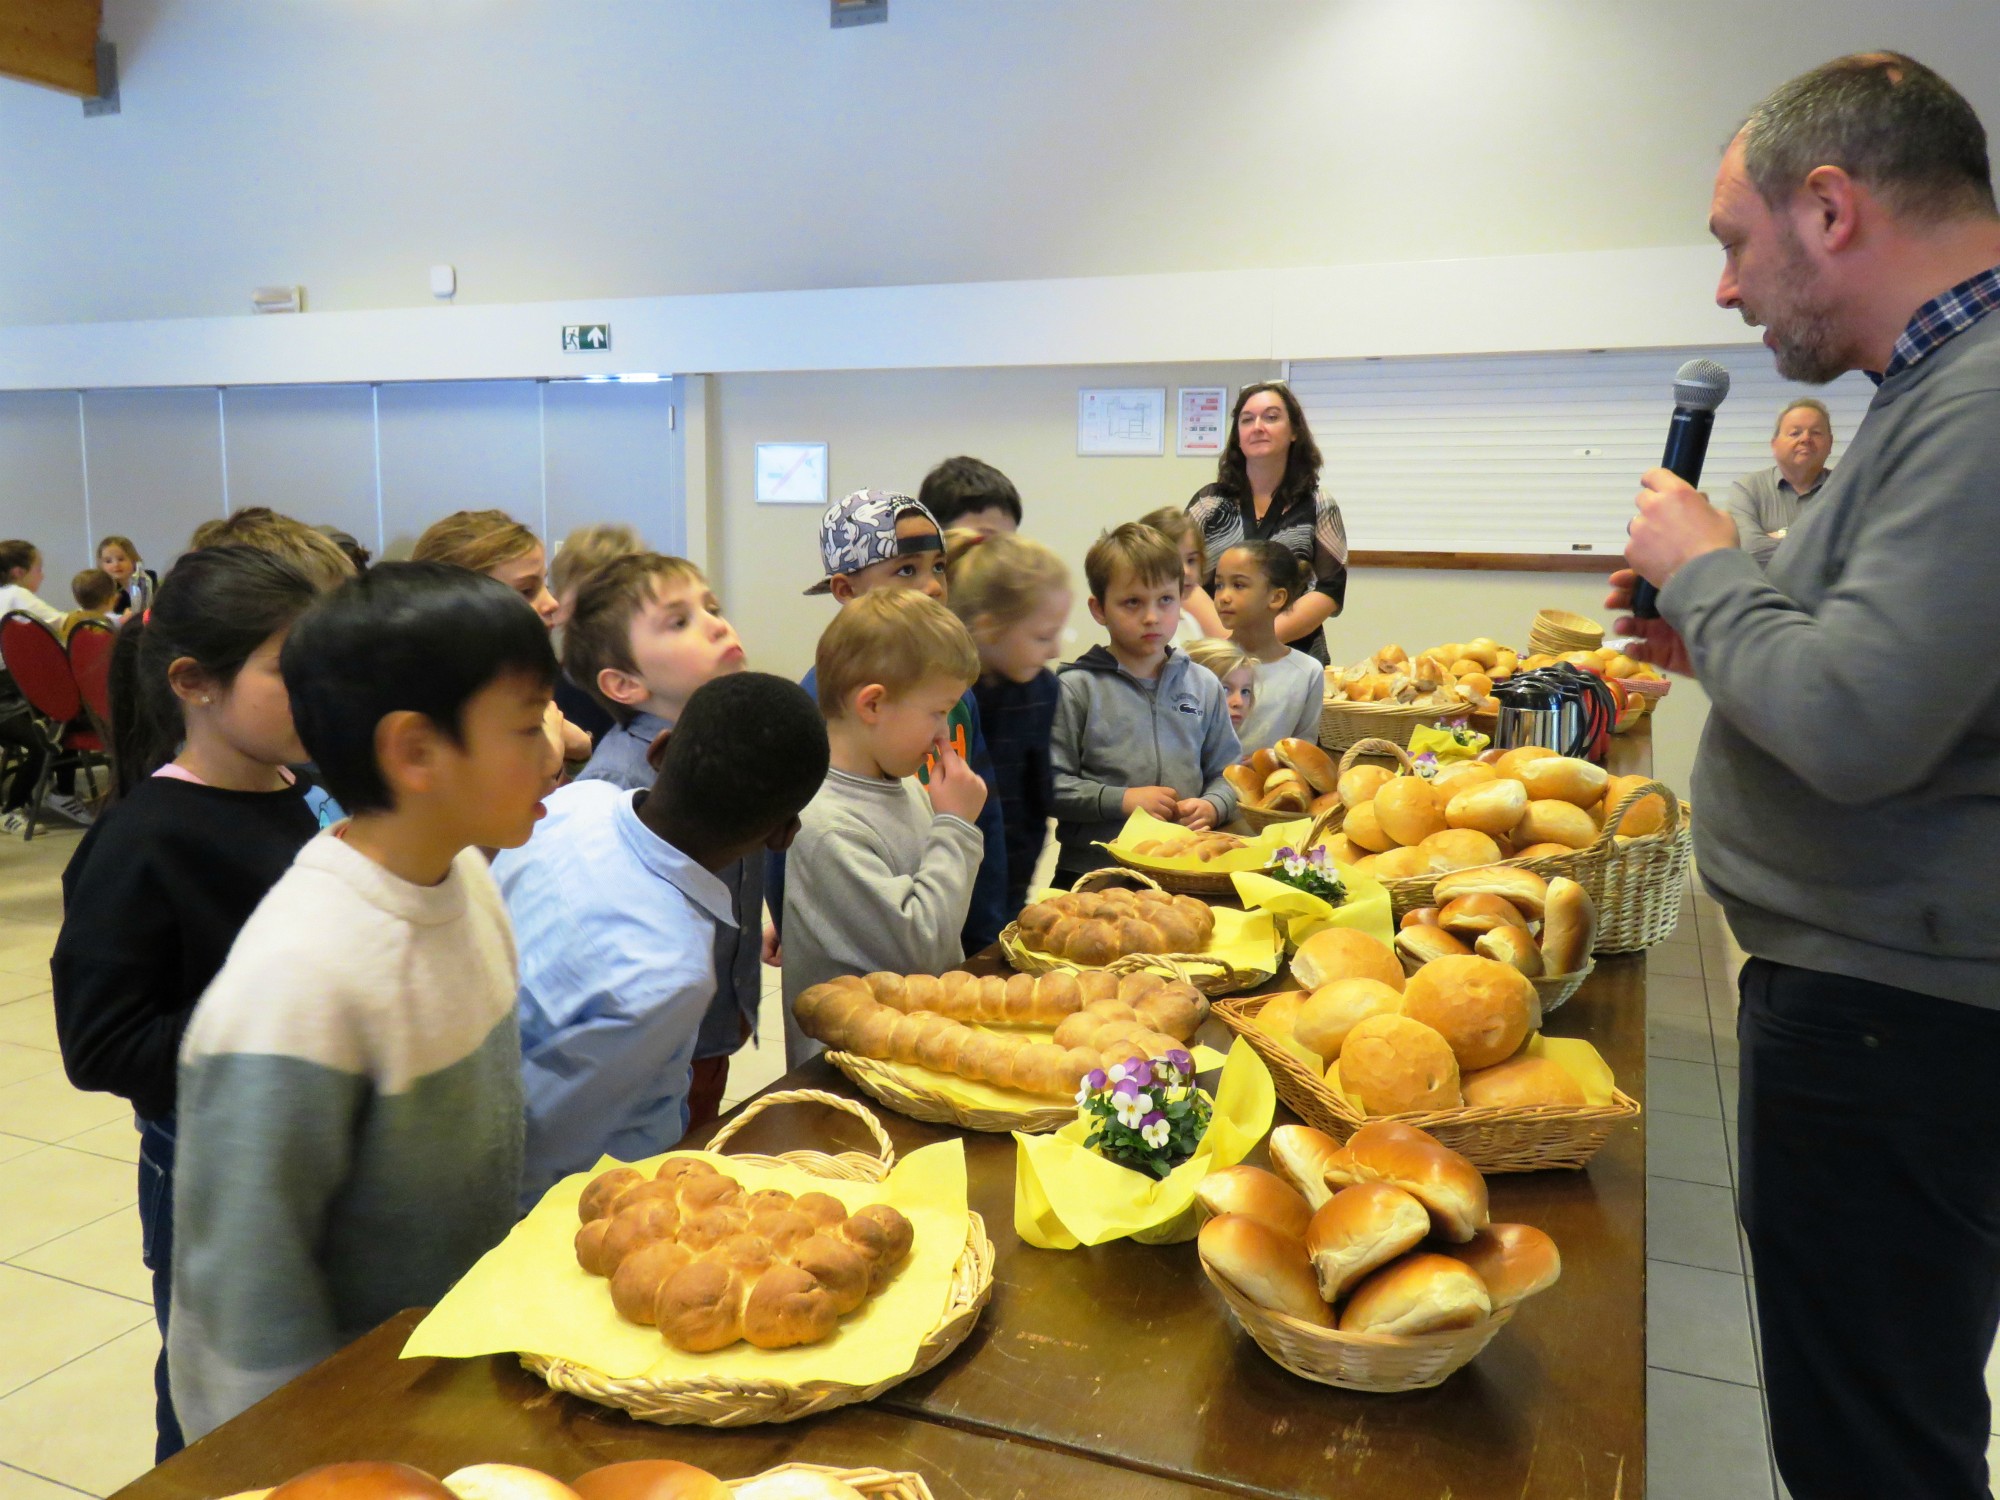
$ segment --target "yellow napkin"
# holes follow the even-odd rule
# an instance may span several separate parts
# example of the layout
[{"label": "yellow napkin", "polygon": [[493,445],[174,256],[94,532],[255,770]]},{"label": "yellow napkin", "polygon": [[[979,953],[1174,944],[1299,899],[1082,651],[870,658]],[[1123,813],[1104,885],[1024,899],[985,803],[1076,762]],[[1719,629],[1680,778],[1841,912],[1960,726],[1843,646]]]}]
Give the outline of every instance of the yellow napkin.
[{"label": "yellow napkin", "polygon": [[[1276,973],[1282,960],[1282,948],[1275,919],[1268,913],[1243,911],[1222,907],[1211,907],[1214,920],[1214,930],[1210,942],[1201,952],[1225,961],[1241,974],[1269,976]],[[1058,889],[1030,890],[1029,898],[1032,903],[1061,893]],[[1062,964],[1070,962],[1053,955],[1042,955],[1053,963]]]},{"label": "yellow napkin", "polygon": [[1349,927],[1366,933],[1392,947],[1395,933],[1391,896],[1375,878],[1347,867],[1337,867],[1347,896],[1338,908],[1322,898],[1260,873],[1238,873],[1231,880],[1245,907],[1266,911],[1283,923],[1288,943],[1294,948],[1319,931],[1329,927]]},{"label": "yellow napkin", "polygon": [[1145,869],[1212,874],[1226,874],[1268,867],[1277,848],[1301,842],[1310,830],[1311,818],[1271,825],[1249,840],[1244,847],[1205,861],[1192,856],[1168,857],[1132,853],[1138,843],[1188,832],[1182,825],[1161,821],[1142,811],[1134,811],[1116,838],[1102,846],[1117,853],[1121,858]]},{"label": "yellow napkin", "polygon": [[[815,1190],[835,1196],[853,1211],[875,1202],[894,1206],[910,1220],[915,1233],[912,1254],[883,1292],[843,1319],[836,1335],[817,1344],[767,1352],[744,1343],[706,1354],[674,1350],[655,1330],[627,1322],[615,1313],[606,1280],[583,1272],[573,1250],[580,1192],[597,1173],[622,1164],[606,1158],[593,1170],[560,1181],[498,1247],[486,1254],[414,1330],[401,1356],[475,1357],[496,1353],[532,1353],[571,1360],[615,1379],[722,1377],[777,1380],[797,1384],[824,1381],[866,1385],[908,1370],[924,1337],[941,1320],[956,1263],[968,1240],[968,1203],[963,1144],[955,1137],[908,1154],[880,1184],[826,1179],[792,1166],[766,1167],[710,1152],[674,1153],[699,1157],[740,1182],[746,1192],[775,1187],[799,1195]],[[632,1164],[650,1176],[664,1156]]]},{"label": "yellow napkin", "polygon": [[[891,1074],[915,1092],[941,1097],[961,1107],[1000,1112],[1019,1112],[1067,1105],[1070,1101],[968,1080],[957,1075],[932,1070],[919,1065],[871,1059],[873,1065]],[[1202,1044],[1190,1048],[1199,1071],[1209,1071],[1224,1065],[1224,1055]],[[996,1028],[974,1027],[981,1030],[1000,1030]]]},{"label": "yellow napkin", "polygon": [[[1588,1106],[1610,1105],[1616,1085],[1612,1071],[1592,1045],[1580,1039],[1548,1037],[1537,1033],[1528,1039],[1519,1055],[1547,1058],[1572,1075],[1582,1088]],[[1326,1071],[1326,1082],[1358,1113],[1365,1113],[1357,1099],[1346,1091],[1339,1072],[1339,1062],[1337,1058]]]},{"label": "yellow napkin", "polygon": [[1232,1045],[1215,1093],[1213,1117],[1193,1156],[1162,1181],[1108,1160],[1083,1145],[1094,1122],[1083,1117],[1051,1135],[1017,1134],[1015,1229],[1025,1243],[1044,1249],[1075,1249],[1166,1227],[1192,1210],[1195,1189],[1207,1174],[1239,1163],[1268,1131],[1274,1114],[1275,1092],[1267,1067],[1240,1037]]},{"label": "yellow napkin", "polygon": [[1466,731],[1472,743],[1460,743],[1450,729],[1420,725],[1412,730],[1407,749],[1413,758],[1427,752],[1431,753],[1439,765],[1473,759],[1490,745],[1489,737],[1475,731]]}]

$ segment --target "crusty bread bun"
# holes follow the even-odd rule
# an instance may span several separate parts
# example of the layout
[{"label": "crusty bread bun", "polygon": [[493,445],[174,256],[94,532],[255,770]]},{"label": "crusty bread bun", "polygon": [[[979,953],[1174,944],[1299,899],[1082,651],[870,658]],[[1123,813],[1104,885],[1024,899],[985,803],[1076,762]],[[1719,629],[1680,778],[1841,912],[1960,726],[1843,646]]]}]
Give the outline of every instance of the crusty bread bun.
[{"label": "crusty bread bun", "polygon": [[1528,919],[1521,911],[1503,897],[1490,894],[1462,894],[1451,899],[1440,909],[1439,926],[1464,940],[1469,941],[1498,926],[1527,927]]},{"label": "crusty bread bun", "polygon": [[1374,978],[1400,992],[1403,986],[1403,971],[1388,947],[1372,935],[1352,928],[1330,927],[1308,937],[1295,952],[1290,966],[1293,977],[1310,992],[1321,987],[1346,978]]},{"label": "crusty bread bun", "polygon": [[1430,874],[1430,860],[1421,848],[1392,848],[1377,856],[1373,873],[1379,879],[1414,878]]},{"label": "crusty bread bun", "polygon": [[668,1458],[613,1463],[588,1471],[571,1482],[571,1488],[584,1500],[732,1500],[730,1489],[706,1470]]},{"label": "crusty bread bun", "polygon": [[1442,904],[1468,895],[1490,895],[1502,897],[1531,920],[1539,920],[1543,917],[1548,886],[1547,881],[1535,872],[1512,866],[1490,866],[1447,873],[1436,881],[1434,889],[1436,899]]},{"label": "crusty bread bun", "polygon": [[1474,759],[1443,764],[1432,778],[1433,788],[1447,800],[1481,785],[1489,784],[1498,778],[1498,772],[1490,765]]},{"label": "crusty bread bun", "polygon": [[1371,853],[1379,853],[1394,846],[1394,840],[1379,825],[1373,801],[1351,806],[1342,824],[1342,831],[1353,846]]},{"label": "crusty bread bun", "polygon": [[1535,940],[1526,928],[1502,925],[1478,936],[1474,943],[1474,950],[1478,955],[1506,964],[1531,980],[1541,976],[1543,969],[1542,953]]},{"label": "crusty bread bun", "polygon": [[1328,1062],[1339,1056],[1348,1033],[1361,1021],[1375,1015],[1400,1013],[1402,997],[1400,991],[1372,977],[1355,977],[1326,983],[1311,993],[1297,1013],[1293,1033],[1296,1040]]},{"label": "crusty bread bun", "polygon": [[1299,1241],[1283,1237],[1257,1221],[1238,1215],[1226,1215],[1210,1220],[1199,1232],[1198,1251],[1203,1261],[1246,1298],[1264,1309],[1296,1318],[1324,1329],[1334,1325],[1332,1310],[1319,1295],[1318,1284]]},{"label": "crusty bread bun", "polygon": [[1445,820],[1451,828],[1470,829],[1496,837],[1508,834],[1518,825],[1527,808],[1529,797],[1521,782],[1496,778],[1459,790],[1454,786],[1445,807]]},{"label": "crusty bread bun", "polygon": [[1586,847],[1596,840],[1599,830],[1585,811],[1572,803],[1554,799],[1530,800],[1514,836],[1517,844],[1558,843],[1573,849]]},{"label": "crusty bread bun", "polygon": [[1580,1107],[1587,1103],[1582,1087],[1570,1073],[1546,1058],[1517,1055],[1494,1065],[1463,1075],[1462,1090],[1468,1107],[1526,1107],[1552,1105]]},{"label": "crusty bread bun", "polygon": [[1446,1039],[1463,1073],[1489,1067],[1513,1055],[1540,1021],[1538,996],[1526,977],[1504,963],[1473,955],[1440,958],[1426,965],[1406,982],[1404,1015],[1430,1027]]},{"label": "crusty bread bun", "polygon": [[1363,1180],[1391,1183],[1414,1195],[1430,1211],[1434,1233],[1453,1243],[1465,1243],[1490,1220],[1485,1180],[1465,1157],[1440,1143],[1428,1133],[1397,1121],[1371,1121],[1357,1130],[1346,1148],[1347,1163],[1353,1174]]},{"label": "crusty bread bun", "polygon": [[1541,943],[1546,974],[1554,976],[1577,972],[1585,966],[1593,950],[1597,921],[1595,905],[1587,890],[1574,880],[1559,876],[1550,882]]},{"label": "crusty bread bun", "polygon": [[580,1222],[587,1224],[596,1219],[610,1215],[617,1200],[626,1192],[646,1182],[644,1175],[631,1167],[618,1167],[600,1174],[588,1183],[580,1196],[578,1210]]},{"label": "crusty bread bun", "polygon": [[1501,778],[1518,779],[1519,768],[1528,761],[1554,757],[1556,752],[1546,747],[1535,745],[1527,745],[1505,751],[1494,764],[1496,772]]},{"label": "crusty bread bun", "polygon": [[1419,1253],[1376,1272],[1357,1286],[1338,1324],[1342,1332],[1386,1334],[1408,1337],[1468,1327],[1491,1315],[1491,1301],[1483,1281],[1465,1262],[1444,1255]]},{"label": "crusty bread bun", "polygon": [[1411,1194],[1387,1184],[1367,1183],[1341,1189],[1313,1215],[1305,1235],[1306,1247],[1323,1299],[1332,1304],[1368,1274],[1417,1246],[1430,1232],[1429,1212]]},{"label": "crusty bread bun", "polygon": [[[1657,792],[1640,798],[1627,811],[1613,832],[1629,837],[1641,837],[1658,832],[1664,827],[1667,811],[1664,799]],[[1604,816],[1608,817],[1623,797],[1643,786],[1650,778],[1640,776],[1610,777],[1605,789],[1603,802]]]},{"label": "crusty bread bun", "polygon": [[1326,849],[1328,858],[1338,865],[1351,865],[1366,853],[1352,844],[1343,831],[1335,831],[1322,835],[1317,846]]},{"label": "crusty bread bun", "polygon": [[1442,1252],[1469,1265],[1486,1285],[1493,1312],[1498,1312],[1555,1284],[1561,1273],[1561,1259],[1554,1241],[1543,1230],[1522,1224],[1494,1223],[1479,1232],[1471,1241]]},{"label": "crusty bread bun", "polygon": [[1567,855],[1575,852],[1570,845],[1552,842],[1543,842],[1524,845],[1516,849],[1514,858],[1539,858],[1557,855]]},{"label": "crusty bread bun", "polygon": [[1441,873],[1495,863],[1501,858],[1501,851],[1492,837],[1471,829],[1448,829],[1430,836],[1418,847],[1425,857],[1432,873]]},{"label": "crusty bread bun", "polygon": [[1248,765],[1261,777],[1266,778],[1282,767],[1272,748],[1266,747],[1253,752],[1248,759]]},{"label": "crusty bread bun", "polygon": [[1439,908],[1435,906],[1411,908],[1399,920],[1399,930],[1419,926],[1438,927]]},{"label": "crusty bread bun", "polygon": [[1489,670],[1496,665],[1499,659],[1500,647],[1491,637],[1477,637],[1464,644],[1463,655]]},{"label": "crusty bread bun", "polygon": [[1195,1197],[1207,1217],[1236,1214],[1255,1220],[1288,1239],[1303,1239],[1314,1212],[1300,1192],[1274,1173],[1244,1163],[1211,1173],[1196,1188]]},{"label": "crusty bread bun", "polygon": [[1439,799],[1427,779],[1408,774],[1391,780],[1376,793],[1373,803],[1377,824],[1395,843],[1408,847],[1417,845],[1430,835],[1444,830],[1447,825]]},{"label": "crusty bread bun", "polygon": [[1267,1145],[1269,1158],[1277,1175],[1301,1194],[1311,1208],[1317,1210],[1332,1194],[1326,1180],[1327,1167],[1342,1151],[1340,1145],[1327,1135],[1311,1127],[1299,1125],[1283,1125],[1271,1130]]},{"label": "crusty bread bun", "polygon": [[1418,925],[1404,928],[1396,935],[1395,947],[1407,973],[1414,973],[1424,965],[1440,957],[1468,954],[1472,950],[1460,938],[1436,926]]},{"label": "crusty bread bun", "polygon": [[407,1464],[377,1461],[357,1461],[326,1464],[307,1470],[270,1491],[268,1495],[283,1500],[453,1500],[453,1492],[430,1474]]},{"label": "crusty bread bun", "polygon": [[1304,992],[1284,992],[1268,999],[1253,1019],[1253,1024],[1271,1035],[1282,1038],[1292,1038],[1295,1020],[1306,996]]},{"label": "crusty bread bun", "polygon": [[1529,760],[1518,766],[1519,778],[1531,800],[1561,800],[1581,808],[1589,807],[1603,797],[1608,775],[1602,767],[1583,759],[1571,757],[1548,757]]},{"label": "crusty bread bun", "polygon": [[579,1500],[573,1489],[539,1470],[511,1464],[488,1463],[467,1466],[445,1476],[441,1483],[461,1500]]},{"label": "crusty bread bun", "polygon": [[1239,763],[1226,766],[1223,772],[1224,779],[1237,793],[1244,805],[1254,805],[1262,795],[1266,778],[1262,777],[1248,765]]},{"label": "crusty bread bun", "polygon": [[1277,741],[1273,748],[1281,764],[1300,774],[1312,787],[1317,794],[1336,791],[1339,775],[1336,762],[1317,745],[1303,738],[1287,737]]},{"label": "crusty bread bun", "polygon": [[1385,767],[1369,764],[1355,766],[1339,778],[1336,789],[1343,803],[1350,808],[1370,803],[1378,791],[1392,779],[1393,773]]},{"label": "crusty bread bun", "polygon": [[1358,1023],[1346,1036],[1339,1064],[1340,1084],[1358,1101],[1365,1114],[1374,1115],[1458,1108],[1463,1104],[1459,1081],[1459,1068],[1449,1043],[1434,1029],[1400,1015],[1380,1015]]},{"label": "crusty bread bun", "polygon": [[1342,804],[1336,792],[1326,792],[1314,797],[1308,809],[1309,813],[1316,817],[1340,808]]},{"label": "crusty bread bun", "polygon": [[1325,1158],[1323,1176],[1328,1187],[1335,1191],[1348,1186],[1352,1186],[1363,1180],[1355,1171],[1345,1147]]}]

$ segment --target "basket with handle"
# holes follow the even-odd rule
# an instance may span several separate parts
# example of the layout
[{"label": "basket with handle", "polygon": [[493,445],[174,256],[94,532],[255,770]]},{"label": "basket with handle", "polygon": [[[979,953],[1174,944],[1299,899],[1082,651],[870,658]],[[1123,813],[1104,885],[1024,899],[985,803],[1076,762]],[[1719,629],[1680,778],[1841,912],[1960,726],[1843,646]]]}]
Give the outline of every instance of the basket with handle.
[{"label": "basket with handle", "polygon": [[1417,705],[1383,702],[1354,702],[1328,697],[1323,700],[1320,734],[1320,746],[1331,751],[1344,750],[1355,743],[1375,739],[1392,742],[1399,748],[1406,746],[1414,729],[1444,720],[1464,719],[1472,710],[1469,704],[1449,705],[1429,704]]},{"label": "basket with handle", "polygon": [[[1079,876],[1072,886],[1072,890],[1085,890],[1107,882],[1092,880],[1093,876],[1128,875],[1139,877],[1149,889],[1200,897],[1233,896],[1234,890],[1230,873],[1162,868],[1139,857],[1129,855],[1111,845],[1104,845],[1105,852],[1117,863]],[[1304,813],[1272,816],[1269,822],[1298,821]],[[1239,809],[1247,819],[1254,810]],[[1251,825],[1260,832],[1268,823]]]},{"label": "basket with handle", "polygon": [[[1133,954],[1100,966],[1081,964],[1029,947],[1021,935],[1018,922],[1012,922],[1000,933],[999,944],[1009,964],[1019,972],[1037,975],[1064,970],[1077,973],[1098,969],[1115,973],[1150,971],[1186,981],[1208,996],[1229,994],[1260,982],[1275,970],[1255,971],[1239,970],[1227,960],[1212,954],[1194,953]],[[1164,890],[1159,881],[1142,871],[1114,865],[1085,873],[1074,881],[1072,891],[1084,891],[1119,880],[1155,890]]]},{"label": "basket with handle", "polygon": [[1029,1103],[1026,1094],[1019,1109],[988,1108],[965,1104],[924,1083],[921,1069],[841,1051],[828,1051],[825,1059],[877,1102],[911,1119],[987,1133],[1048,1133],[1076,1120],[1077,1109],[1073,1102],[1049,1100]]},{"label": "basket with handle", "polygon": [[[1502,860],[1500,864],[1527,869],[1547,879],[1566,876],[1584,886],[1596,908],[1598,925],[1593,951],[1601,955],[1636,951],[1664,941],[1676,928],[1692,850],[1692,810],[1661,782],[1647,781],[1631,788],[1609,809],[1594,843],[1564,854]],[[1390,893],[1397,920],[1410,910],[1434,905],[1434,888],[1439,874],[1395,878],[1376,876]],[[1643,837],[1621,840],[1613,835],[1628,811],[1649,795],[1660,795],[1667,810],[1662,829]],[[1413,765],[1405,749],[1385,740],[1357,742],[1341,758],[1343,776],[1362,755],[1392,756],[1408,771]]]},{"label": "basket with handle", "polygon": [[[569,1360],[529,1353],[520,1356],[523,1365],[555,1389],[624,1410],[636,1418],[663,1425],[738,1426],[792,1421],[871,1398],[932,1367],[963,1342],[992,1294],[995,1251],[978,1212],[968,1212],[967,1242],[954,1267],[949,1292],[936,1324],[923,1336],[915,1362],[905,1371],[867,1386],[828,1381],[797,1385],[777,1380],[711,1376],[666,1380],[616,1379]],[[894,1165],[896,1151],[878,1119],[859,1102],[823,1091],[804,1089],[775,1092],[754,1100],[719,1130],[706,1149],[719,1153],[742,1128],[770,1108],[793,1104],[820,1104],[852,1115],[866,1127],[875,1144],[875,1153],[791,1151],[772,1156],[745,1154],[736,1159],[761,1167],[790,1166],[831,1181],[881,1182]]]}]

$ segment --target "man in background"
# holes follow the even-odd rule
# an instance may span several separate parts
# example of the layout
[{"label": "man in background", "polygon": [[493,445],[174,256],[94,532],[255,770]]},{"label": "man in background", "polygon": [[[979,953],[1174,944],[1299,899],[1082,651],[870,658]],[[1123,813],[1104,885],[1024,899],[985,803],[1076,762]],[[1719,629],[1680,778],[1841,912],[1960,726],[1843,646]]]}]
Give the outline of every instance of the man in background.
[{"label": "man in background", "polygon": [[1775,466],[1738,479],[1717,507],[1735,521],[1740,546],[1762,567],[1768,567],[1771,556],[1808,501],[1812,500],[1833,472],[1827,464],[1833,442],[1828,408],[1815,398],[1800,398],[1779,413],[1771,445]]}]

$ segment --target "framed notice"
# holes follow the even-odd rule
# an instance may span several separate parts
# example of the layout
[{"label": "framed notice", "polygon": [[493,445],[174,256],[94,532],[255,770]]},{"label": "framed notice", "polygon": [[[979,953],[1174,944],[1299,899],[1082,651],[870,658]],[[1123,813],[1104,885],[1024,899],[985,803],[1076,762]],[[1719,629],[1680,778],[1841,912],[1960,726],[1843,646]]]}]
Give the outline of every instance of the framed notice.
[{"label": "framed notice", "polygon": [[824,443],[800,442],[768,442],[756,444],[755,481],[757,503],[825,506],[827,502],[828,446]]},{"label": "framed notice", "polygon": [[1087,388],[1079,390],[1077,449],[1079,456],[1161,456],[1164,452],[1166,393],[1164,388]]},{"label": "framed notice", "polygon": [[1181,456],[1217,456],[1223,451],[1226,437],[1225,427],[1229,412],[1228,387],[1177,387],[1177,422],[1176,455]]}]

